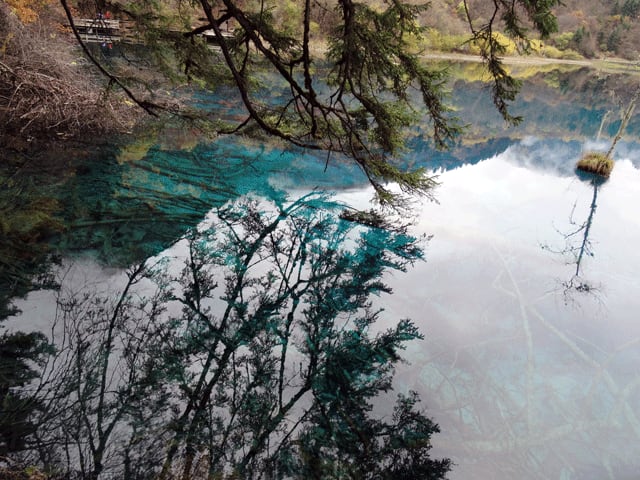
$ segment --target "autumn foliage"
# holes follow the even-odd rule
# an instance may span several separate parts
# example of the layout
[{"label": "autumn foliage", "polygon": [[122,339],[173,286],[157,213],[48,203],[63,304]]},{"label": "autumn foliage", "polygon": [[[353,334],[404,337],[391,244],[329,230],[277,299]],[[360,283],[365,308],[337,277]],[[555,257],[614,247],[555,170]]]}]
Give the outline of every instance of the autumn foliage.
[{"label": "autumn foliage", "polygon": [[53,0],[8,0],[6,2],[22,23],[29,24],[35,22],[39,17],[44,8],[56,2]]}]

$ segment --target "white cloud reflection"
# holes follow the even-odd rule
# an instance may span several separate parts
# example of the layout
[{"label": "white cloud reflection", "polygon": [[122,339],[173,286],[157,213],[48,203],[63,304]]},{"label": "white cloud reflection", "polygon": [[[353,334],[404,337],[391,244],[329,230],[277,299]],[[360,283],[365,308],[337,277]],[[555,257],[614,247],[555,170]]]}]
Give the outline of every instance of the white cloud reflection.
[{"label": "white cloud reflection", "polygon": [[443,173],[437,196],[439,203],[423,203],[416,232],[435,235],[427,248],[427,260],[406,274],[389,279],[396,295],[381,299],[390,320],[409,316],[419,324],[427,340],[414,345],[407,354],[411,363],[399,376],[399,387],[418,389],[430,413],[440,424],[443,432],[434,438],[435,454],[451,457],[455,463],[450,479],[632,479],[640,469],[640,326],[638,315],[640,304],[640,215],[640,172],[627,158],[618,160],[610,180],[600,187],[589,237],[593,254],[582,261],[581,275],[600,291],[565,293],[561,285],[575,273],[572,257],[540,248],[545,244],[562,250],[566,242],[563,236],[588,218],[594,187],[567,174],[575,164],[575,147],[560,148],[531,139],[491,159]]}]

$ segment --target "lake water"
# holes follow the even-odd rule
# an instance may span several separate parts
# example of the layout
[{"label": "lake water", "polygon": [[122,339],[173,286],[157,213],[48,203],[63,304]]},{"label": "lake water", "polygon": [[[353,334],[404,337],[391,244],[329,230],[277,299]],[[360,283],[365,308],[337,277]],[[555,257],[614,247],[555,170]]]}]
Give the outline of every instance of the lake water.
[{"label": "lake water", "polygon": [[640,225],[634,206],[640,201],[640,171],[627,159],[619,159],[610,181],[599,188],[586,253],[576,278],[576,249],[583,245],[583,231],[566,239],[589,219],[594,187],[525,161],[542,150],[553,156],[545,141],[510,146],[505,152],[473,166],[464,166],[443,175],[438,205],[425,205],[420,217],[419,230],[434,235],[427,249],[427,261],[394,281],[395,293],[388,308],[418,320],[427,337],[422,345],[414,345],[409,355],[412,364],[401,377],[407,386],[422,392],[432,413],[444,430],[434,441],[438,451],[457,462],[450,479],[488,478],[551,478],[610,479],[636,478],[640,451],[640,375],[640,325],[637,318],[640,305],[640,256],[636,251]]},{"label": "lake water", "polygon": [[[413,233],[427,235],[424,260],[405,273],[393,273],[388,280],[395,293],[377,298],[385,325],[408,316],[418,324],[426,339],[411,344],[396,378],[397,390],[418,390],[429,415],[439,423],[442,432],[433,437],[434,455],[450,457],[455,463],[449,479],[632,479],[640,469],[640,254],[637,249],[640,238],[640,121],[636,115],[615,152],[616,166],[606,183],[578,177],[573,168],[583,151],[607,148],[619,109],[613,90],[624,98],[626,79],[582,70],[575,72],[552,71],[535,77],[526,85],[513,113],[525,115],[523,126],[506,130],[485,100],[482,84],[456,85],[454,99],[460,107],[460,118],[479,125],[466,140],[448,153],[436,153],[418,135],[403,160],[412,165],[424,165],[439,177],[434,201],[417,201]],[[91,283],[105,290],[123,280],[123,267],[135,260],[160,254],[188,229],[204,219],[209,209],[236,195],[273,196],[285,191],[294,197],[313,188],[334,190],[338,199],[358,208],[367,208],[372,194],[355,168],[335,161],[325,170],[324,159],[235,142],[232,137],[216,144],[184,144],[175,131],[169,144],[150,136],[87,165],[66,184],[61,200],[69,232],[55,238],[67,276],[68,289]],[[14,302],[23,312],[7,321],[8,328],[49,328],[53,309],[51,292],[39,291]]]}]

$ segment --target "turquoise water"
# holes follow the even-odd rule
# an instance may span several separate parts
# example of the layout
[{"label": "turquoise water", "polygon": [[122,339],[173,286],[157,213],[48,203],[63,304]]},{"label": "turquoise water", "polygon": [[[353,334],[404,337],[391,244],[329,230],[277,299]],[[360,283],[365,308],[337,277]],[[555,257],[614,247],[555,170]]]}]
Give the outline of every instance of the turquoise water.
[{"label": "turquoise water", "polygon": [[[457,85],[454,94],[461,118],[480,126],[449,152],[434,152],[423,132],[417,131],[400,161],[413,166],[424,166],[438,176],[437,202],[421,201],[415,205],[413,233],[426,235],[425,260],[405,273],[395,273],[388,279],[395,293],[375,300],[384,310],[381,323],[390,325],[402,318],[413,318],[426,338],[411,345],[395,382],[399,390],[416,389],[442,431],[433,438],[434,455],[451,457],[455,463],[450,479],[631,479],[640,469],[640,325],[637,321],[640,304],[640,216],[640,147],[637,115],[615,153],[616,166],[610,179],[602,184],[579,178],[573,169],[583,150],[604,149],[616,128],[615,117],[603,124],[604,113],[618,109],[599,79],[588,82],[581,71],[578,78],[556,73],[561,89],[547,87],[543,79],[526,84],[513,112],[526,116],[523,126],[506,129],[485,99],[482,84]],[[276,201],[315,189],[335,191],[336,198],[358,208],[369,208],[372,193],[357,168],[344,160],[269,146],[234,137],[191,143],[173,131],[165,136],[149,136],[133,149],[126,145],[107,149],[78,169],[59,194],[60,209],[66,228],[50,239],[51,248],[61,256],[64,289],[80,289],[89,284],[107,292],[122,283],[124,267],[152,256],[175,255],[175,241],[206,218],[211,209],[247,195]],[[7,321],[8,328],[38,328],[49,331],[55,299],[50,291],[38,291],[15,303],[23,312]],[[219,98],[201,98],[202,105],[219,104]],[[231,102],[229,115],[239,114]]]}]

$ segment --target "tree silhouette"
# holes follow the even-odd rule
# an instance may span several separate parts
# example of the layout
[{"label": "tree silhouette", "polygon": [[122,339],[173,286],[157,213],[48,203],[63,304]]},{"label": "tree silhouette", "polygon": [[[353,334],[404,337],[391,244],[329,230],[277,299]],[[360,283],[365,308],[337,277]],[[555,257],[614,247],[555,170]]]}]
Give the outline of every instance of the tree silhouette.
[{"label": "tree silhouette", "polygon": [[126,286],[114,300],[85,292],[60,296],[57,323],[65,332],[55,360],[43,377],[42,397],[47,398],[49,417],[40,419],[39,438],[42,454],[69,474],[98,479],[105,475],[132,478],[443,478],[451,462],[429,458],[430,438],[439,428],[418,410],[417,394],[398,395],[394,411],[380,417],[372,412],[372,403],[380,394],[391,394],[394,367],[406,342],[422,337],[411,321],[404,319],[385,331],[375,325],[383,312],[372,307],[371,296],[391,292],[382,279],[387,270],[402,270],[422,257],[420,242],[401,229],[374,228],[340,218],[340,206],[322,195],[312,194],[298,200],[270,205],[251,200],[219,208],[210,226],[192,232],[177,246],[187,254],[181,271],[165,259],[130,269]]},{"label": "tree silhouette", "polygon": [[543,249],[547,250],[553,253],[560,254],[568,259],[567,263],[575,265],[575,269],[569,279],[561,283],[564,290],[565,299],[569,299],[573,292],[597,294],[598,288],[586,280],[581,273],[582,264],[585,257],[590,257],[594,255],[591,242],[589,238],[597,207],[597,201],[598,191],[603,182],[601,178],[595,175],[589,174],[585,174],[589,176],[589,182],[593,189],[593,193],[587,218],[582,222],[575,222],[574,217],[576,205],[574,204],[571,215],[569,220],[573,228],[568,232],[564,232],[558,231],[565,241],[565,246],[560,249],[553,248],[548,245],[543,245]]}]

